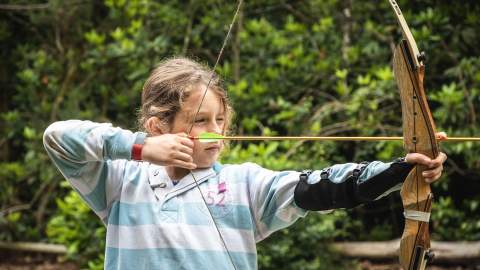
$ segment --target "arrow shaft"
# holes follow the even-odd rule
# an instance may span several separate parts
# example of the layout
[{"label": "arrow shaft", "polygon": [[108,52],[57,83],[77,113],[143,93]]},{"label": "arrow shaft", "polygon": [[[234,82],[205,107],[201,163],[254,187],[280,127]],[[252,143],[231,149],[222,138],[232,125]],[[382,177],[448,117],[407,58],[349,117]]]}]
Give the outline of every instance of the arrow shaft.
[{"label": "arrow shaft", "polygon": [[[364,141],[402,141],[404,137],[398,137],[366,136],[300,136],[224,136],[220,138],[216,137],[190,137],[191,139],[198,140],[210,140],[220,140],[243,141],[279,141],[283,140],[302,141]],[[480,137],[447,137],[449,138],[440,141],[455,142],[480,141]]]}]

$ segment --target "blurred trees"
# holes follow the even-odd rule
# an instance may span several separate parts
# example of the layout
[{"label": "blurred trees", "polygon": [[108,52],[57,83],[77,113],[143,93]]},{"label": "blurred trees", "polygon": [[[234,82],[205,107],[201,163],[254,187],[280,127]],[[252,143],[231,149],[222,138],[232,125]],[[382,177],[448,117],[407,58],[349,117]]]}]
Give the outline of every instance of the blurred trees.
[{"label": "blurred trees", "polygon": [[[213,65],[236,6],[234,2],[213,1],[93,0],[52,0],[47,2],[12,0],[0,5],[0,84],[0,240],[60,242],[68,245],[71,257],[94,269],[102,267],[104,230],[101,224],[74,193],[48,159],[42,145],[42,132],[53,121],[75,118],[106,122],[133,130],[142,86],[150,71],[162,59],[177,55],[185,55]],[[399,99],[391,68],[391,51],[401,36],[388,1],[363,1],[339,0],[293,1],[253,0],[246,2],[218,70],[223,79],[236,109],[235,129],[238,134],[273,135],[400,135],[401,131],[401,112]],[[479,20],[480,4],[473,1],[398,1],[419,45],[427,54],[426,88],[438,130],[444,130],[451,136],[479,135],[478,117],[480,76]],[[324,243],[335,239],[378,240],[399,237],[403,229],[401,201],[396,193],[377,202],[348,211],[338,211],[329,215],[312,214],[292,227],[277,233],[260,245],[259,265],[264,269],[326,269],[342,260],[327,252]],[[480,239],[479,189],[480,147],[472,143],[441,145],[449,157],[443,181],[434,186],[433,238],[446,240],[476,240]],[[221,160],[226,163],[251,161],[276,170],[320,168],[336,163],[369,160],[391,160],[404,154],[400,143],[271,142],[259,143],[233,143]]]}]

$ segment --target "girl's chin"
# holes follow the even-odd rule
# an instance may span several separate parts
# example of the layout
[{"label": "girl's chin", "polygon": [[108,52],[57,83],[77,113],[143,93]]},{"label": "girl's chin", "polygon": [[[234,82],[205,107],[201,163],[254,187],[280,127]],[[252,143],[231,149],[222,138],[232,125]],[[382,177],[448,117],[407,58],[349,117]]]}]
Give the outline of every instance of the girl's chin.
[{"label": "girl's chin", "polygon": [[208,161],[205,161],[200,163],[196,163],[197,165],[197,169],[203,169],[212,167],[217,160],[217,157],[213,158],[214,157],[210,157],[209,156]]},{"label": "girl's chin", "polygon": [[197,166],[196,170],[201,169],[208,169],[212,167],[214,163],[210,164],[203,164],[197,165]]}]

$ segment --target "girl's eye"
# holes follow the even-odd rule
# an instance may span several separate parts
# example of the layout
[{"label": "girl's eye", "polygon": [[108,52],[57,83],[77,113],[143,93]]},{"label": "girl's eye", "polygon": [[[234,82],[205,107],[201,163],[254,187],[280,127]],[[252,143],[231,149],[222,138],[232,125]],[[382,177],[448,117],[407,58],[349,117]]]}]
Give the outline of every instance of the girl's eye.
[{"label": "girl's eye", "polygon": [[201,123],[205,121],[205,119],[201,118],[197,119],[196,118],[195,123]]},{"label": "girl's eye", "polygon": [[222,122],[224,121],[224,118],[217,118],[217,121]]}]

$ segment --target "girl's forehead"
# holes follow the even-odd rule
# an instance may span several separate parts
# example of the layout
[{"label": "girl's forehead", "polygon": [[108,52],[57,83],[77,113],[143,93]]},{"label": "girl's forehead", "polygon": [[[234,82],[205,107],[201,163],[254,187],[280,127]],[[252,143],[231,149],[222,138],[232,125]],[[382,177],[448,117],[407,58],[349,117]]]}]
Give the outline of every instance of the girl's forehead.
[{"label": "girl's forehead", "polygon": [[200,85],[192,86],[191,88],[188,99],[186,100],[192,100],[190,101],[198,100],[198,101],[202,99],[204,95],[206,99],[207,98],[209,97],[212,98],[219,97],[217,93],[216,94],[212,87],[209,87],[208,91],[206,88],[206,85],[202,84],[198,84]]},{"label": "girl's forehead", "polygon": [[204,107],[203,104],[199,111],[198,108],[191,108],[186,106],[182,106],[180,113],[184,118],[188,119],[192,119],[196,116],[195,115],[199,116],[200,115],[219,114],[224,114],[225,110],[223,106],[221,106],[217,108],[214,108],[207,106]]},{"label": "girl's forehead", "polygon": [[213,108],[219,107],[223,110],[224,105],[222,99],[219,94],[215,93],[214,90],[209,89],[208,91],[205,91],[205,88],[200,87],[196,87],[191,93],[188,97],[183,103],[181,107],[181,111],[185,111],[187,113],[196,113],[200,108],[200,112],[205,111],[210,111],[210,109],[216,110]]},{"label": "girl's forehead", "polygon": [[202,103],[203,93],[198,93],[202,91],[195,91],[196,93],[192,93],[182,105],[180,113],[184,115],[188,118],[193,118],[198,111],[198,115],[205,114],[209,114],[213,113],[222,114],[225,112],[225,107],[221,98],[217,94],[212,91],[208,91],[205,96]]}]

